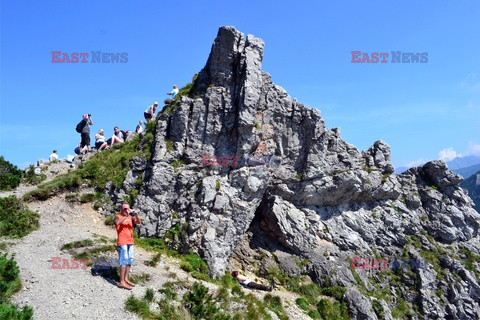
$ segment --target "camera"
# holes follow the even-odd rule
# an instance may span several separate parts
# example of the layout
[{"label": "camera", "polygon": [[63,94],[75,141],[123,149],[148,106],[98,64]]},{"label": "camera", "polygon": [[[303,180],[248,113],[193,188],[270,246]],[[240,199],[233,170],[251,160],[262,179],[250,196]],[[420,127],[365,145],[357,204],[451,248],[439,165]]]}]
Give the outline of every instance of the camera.
[{"label": "camera", "polygon": [[88,114],[89,117],[91,117],[91,114]]},{"label": "camera", "polygon": [[139,214],[135,211],[133,211],[129,213],[131,214],[129,215],[133,216],[137,216]]}]

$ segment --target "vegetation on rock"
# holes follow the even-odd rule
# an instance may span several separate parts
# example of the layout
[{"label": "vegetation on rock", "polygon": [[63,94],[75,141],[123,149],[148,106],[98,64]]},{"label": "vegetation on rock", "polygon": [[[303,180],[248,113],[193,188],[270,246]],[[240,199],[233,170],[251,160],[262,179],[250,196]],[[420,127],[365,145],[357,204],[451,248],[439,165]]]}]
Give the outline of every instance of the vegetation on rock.
[{"label": "vegetation on rock", "polygon": [[5,160],[3,156],[0,156],[0,190],[11,190],[17,187],[20,183],[22,175],[22,171],[16,166]]}]

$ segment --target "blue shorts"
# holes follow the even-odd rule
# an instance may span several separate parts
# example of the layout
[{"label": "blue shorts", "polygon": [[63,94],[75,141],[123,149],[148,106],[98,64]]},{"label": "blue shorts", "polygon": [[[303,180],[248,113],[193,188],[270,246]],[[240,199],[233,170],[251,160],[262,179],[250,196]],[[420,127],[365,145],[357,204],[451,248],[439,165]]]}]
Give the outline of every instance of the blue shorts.
[{"label": "blue shorts", "polygon": [[134,260],[134,245],[132,244],[124,244],[126,245],[117,246],[117,249],[119,256],[118,262],[120,266],[128,265],[132,265]]}]

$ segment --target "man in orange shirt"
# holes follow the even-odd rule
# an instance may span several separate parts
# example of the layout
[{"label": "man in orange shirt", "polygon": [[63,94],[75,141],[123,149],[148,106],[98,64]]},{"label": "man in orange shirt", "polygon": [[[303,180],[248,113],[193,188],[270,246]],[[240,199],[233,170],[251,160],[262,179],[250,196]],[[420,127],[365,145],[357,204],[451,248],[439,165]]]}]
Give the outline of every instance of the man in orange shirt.
[{"label": "man in orange shirt", "polygon": [[128,203],[122,203],[122,212],[114,217],[114,222],[117,232],[117,250],[119,255],[120,275],[120,280],[117,286],[124,289],[131,290],[134,284],[128,280],[130,269],[133,263],[134,251],[133,244],[134,246],[133,228],[134,224],[139,224],[140,220],[136,212],[130,212],[130,207]]}]

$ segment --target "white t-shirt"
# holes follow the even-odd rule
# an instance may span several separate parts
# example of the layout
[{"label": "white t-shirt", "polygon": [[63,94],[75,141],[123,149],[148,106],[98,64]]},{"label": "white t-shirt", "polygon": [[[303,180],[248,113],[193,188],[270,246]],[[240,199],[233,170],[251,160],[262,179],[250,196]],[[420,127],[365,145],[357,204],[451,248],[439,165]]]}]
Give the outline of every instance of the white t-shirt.
[{"label": "white t-shirt", "polygon": [[49,161],[53,161],[58,160],[58,154],[56,153],[52,153],[49,157]]}]

